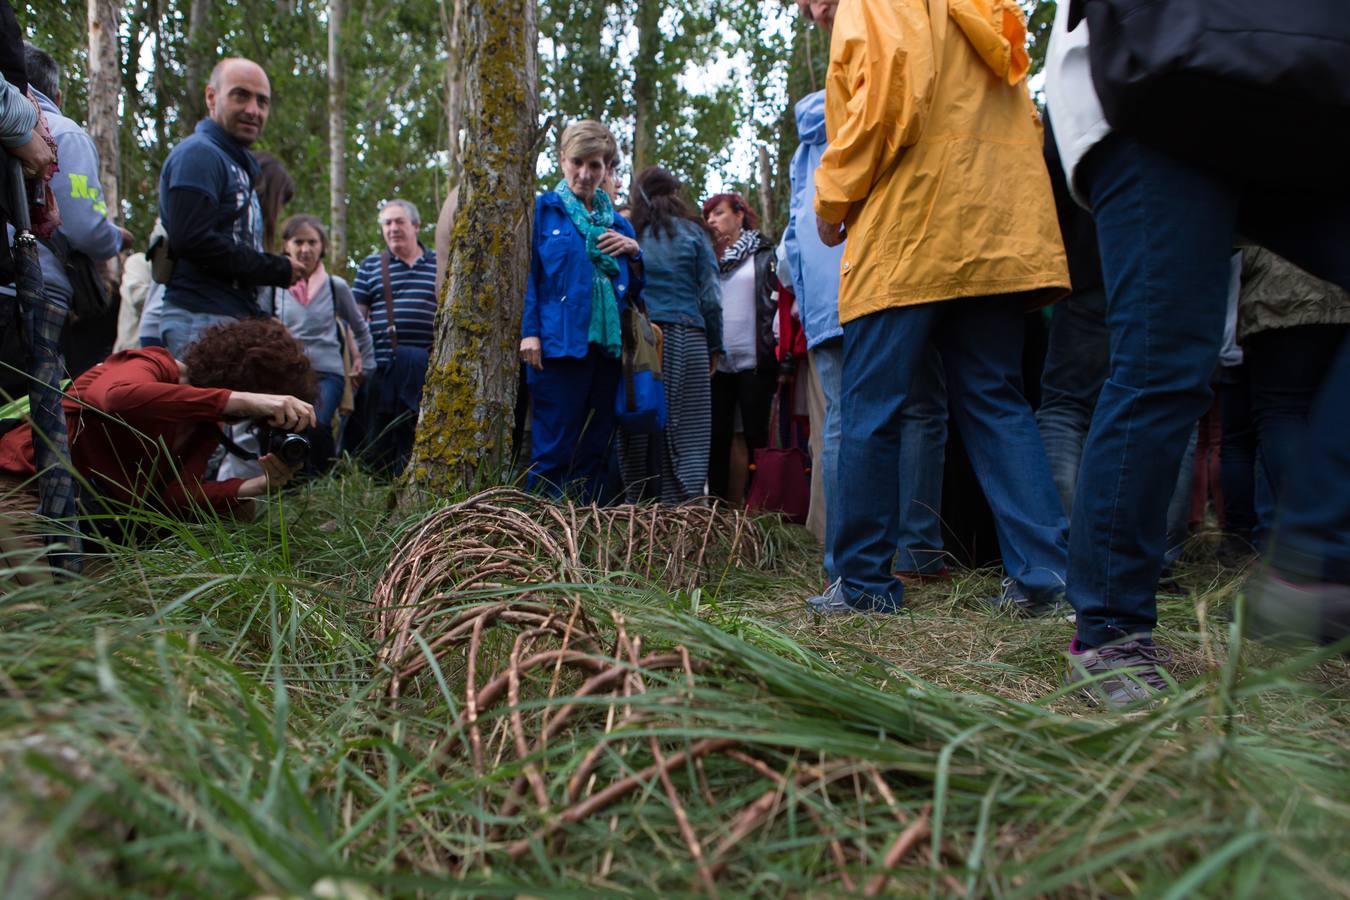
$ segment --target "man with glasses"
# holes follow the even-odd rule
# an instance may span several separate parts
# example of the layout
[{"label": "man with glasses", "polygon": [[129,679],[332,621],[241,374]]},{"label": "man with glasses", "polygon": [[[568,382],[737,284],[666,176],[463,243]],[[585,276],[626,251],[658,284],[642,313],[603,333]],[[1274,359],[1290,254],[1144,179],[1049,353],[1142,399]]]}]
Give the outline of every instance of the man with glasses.
[{"label": "man with glasses", "polygon": [[379,373],[363,387],[356,414],[346,434],[346,449],[360,451],[372,466],[383,473],[395,475],[402,471],[411,452],[422,384],[434,335],[434,321],[437,304],[436,255],[417,240],[421,222],[417,208],[411,201],[396,199],[379,203],[379,223],[386,249],[363,260],[352,287],[355,300],[369,319]]}]

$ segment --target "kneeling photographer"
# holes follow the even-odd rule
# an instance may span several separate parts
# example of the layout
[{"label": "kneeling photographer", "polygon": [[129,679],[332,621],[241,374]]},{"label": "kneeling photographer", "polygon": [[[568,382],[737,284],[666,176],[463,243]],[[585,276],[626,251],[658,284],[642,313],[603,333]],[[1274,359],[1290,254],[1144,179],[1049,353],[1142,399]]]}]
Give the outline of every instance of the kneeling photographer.
[{"label": "kneeling photographer", "polygon": [[[183,361],[176,360],[166,349],[157,347],[119,352],[77,378],[63,403],[68,423],[70,458],[86,484],[82,498],[84,508],[114,526],[123,511],[147,508],[182,517],[206,505],[222,513],[251,515],[252,499],[287,484],[304,462],[305,441],[294,434],[315,425],[316,378],[303,348],[277,320],[250,319],[209,327],[188,347]],[[0,501],[11,521],[21,512],[26,493],[36,491],[32,427],[25,422],[0,438]],[[223,481],[207,481],[208,469],[228,423],[251,420],[258,425],[263,440],[262,475]]]}]

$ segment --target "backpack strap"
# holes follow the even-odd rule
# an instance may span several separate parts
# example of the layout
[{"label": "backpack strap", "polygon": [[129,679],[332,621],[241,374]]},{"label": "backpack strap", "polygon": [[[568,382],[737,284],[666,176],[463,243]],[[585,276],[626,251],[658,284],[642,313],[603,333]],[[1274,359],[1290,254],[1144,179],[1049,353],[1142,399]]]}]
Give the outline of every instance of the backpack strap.
[{"label": "backpack strap", "polygon": [[332,303],[335,326],[340,350],[341,350],[344,340],[342,328],[335,290],[333,286],[332,276],[328,275],[326,284],[329,290]]},{"label": "backpack strap", "polygon": [[398,351],[398,338],[394,315],[390,267],[391,254],[386,250],[381,252],[381,270],[384,301],[386,310],[387,330],[391,345],[391,351]]}]

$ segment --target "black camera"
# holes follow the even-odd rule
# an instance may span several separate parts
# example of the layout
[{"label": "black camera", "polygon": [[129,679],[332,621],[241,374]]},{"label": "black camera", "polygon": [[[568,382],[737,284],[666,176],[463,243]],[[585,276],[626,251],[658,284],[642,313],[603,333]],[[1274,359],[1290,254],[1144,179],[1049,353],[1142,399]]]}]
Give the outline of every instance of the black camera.
[{"label": "black camera", "polygon": [[256,432],[261,455],[272,454],[289,467],[297,467],[305,463],[309,458],[311,446],[310,441],[302,435],[277,429],[267,425],[258,425]]}]

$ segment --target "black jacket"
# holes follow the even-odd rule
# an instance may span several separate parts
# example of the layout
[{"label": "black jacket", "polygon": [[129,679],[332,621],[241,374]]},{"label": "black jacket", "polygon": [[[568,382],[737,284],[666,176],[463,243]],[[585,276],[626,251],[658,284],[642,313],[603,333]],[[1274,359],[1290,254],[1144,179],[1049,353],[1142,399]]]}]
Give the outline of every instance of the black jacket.
[{"label": "black jacket", "polygon": [[756,343],[757,371],[777,373],[778,363],[776,351],[777,343],[773,331],[778,309],[777,295],[776,254],[774,246],[766,241],[754,254],[756,303]]}]

